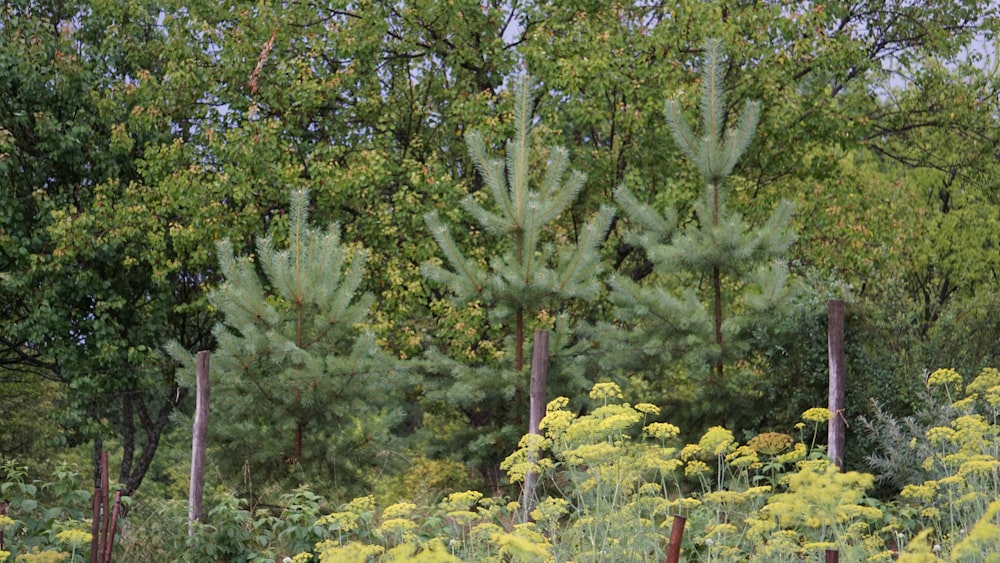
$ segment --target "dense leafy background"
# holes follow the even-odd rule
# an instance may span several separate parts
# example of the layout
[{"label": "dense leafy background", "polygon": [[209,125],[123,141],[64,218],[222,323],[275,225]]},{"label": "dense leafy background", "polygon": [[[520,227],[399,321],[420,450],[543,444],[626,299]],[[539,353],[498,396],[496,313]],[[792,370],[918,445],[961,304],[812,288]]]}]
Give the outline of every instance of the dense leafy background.
[{"label": "dense leafy background", "polygon": [[[739,376],[724,394],[699,394],[698,368],[685,363],[630,365],[615,361],[582,330],[564,330],[552,370],[581,382],[615,378],[628,396],[657,402],[692,434],[721,421],[748,435],[794,422],[805,407],[825,404],[825,301],[848,299],[849,420],[870,412],[873,397],[893,414],[906,415],[921,406],[924,374],[946,365],[972,373],[997,362],[998,174],[998,60],[991,46],[998,23],[996,3],[978,1],[676,2],[287,2],[283,4],[157,0],[10,0],[0,7],[0,199],[0,454],[49,470],[59,456],[86,466],[94,451],[109,448],[125,490],[181,498],[191,396],[166,348],[170,341],[189,351],[215,348],[212,328],[221,318],[206,296],[222,281],[215,241],[229,238],[238,256],[254,256],[257,237],[269,235],[278,247],[288,242],[290,190],[309,189],[312,225],[339,224],[344,244],[371,254],[360,289],[374,298],[366,325],[380,348],[408,365],[410,386],[398,391],[406,419],[393,427],[401,445],[378,453],[384,475],[407,483],[406,473],[464,463],[499,492],[508,486],[494,465],[516,446],[527,379],[501,400],[484,400],[475,382],[511,378],[513,329],[481,301],[453,302],[448,288],[421,276],[421,264],[444,260],[423,218],[435,210],[468,258],[485,266],[508,242],[483,231],[459,203],[468,195],[489,206],[484,183],[466,149],[465,132],[476,129],[493,155],[515,133],[513,87],[528,72],[534,80],[536,165],[554,144],[569,148],[571,167],[588,177],[578,196],[556,222],[547,242],[569,244],[621,184],[655,210],[675,209],[681,226],[698,221],[692,208],[703,187],[696,170],[676,148],[663,115],[664,101],[676,98],[692,122],[698,113],[700,47],[706,37],[720,38],[729,55],[725,70],[733,118],[750,98],[763,103],[758,133],[730,180],[730,206],[751,225],[761,226],[783,199],[794,203],[797,241],[786,256],[800,292],[746,338],[747,352],[730,367]],[[663,281],[640,246],[630,243],[635,221],[619,212],[601,248],[606,271],[643,285]],[[577,328],[613,323],[613,308],[604,294],[592,302],[567,304],[563,317]],[[861,465],[870,443],[853,427],[847,463]],[[243,491],[254,476],[231,471],[211,476],[218,483]],[[554,310],[539,309],[525,328],[560,329]],[[344,495],[374,488],[374,476],[351,491],[314,481],[324,494]],[[675,289],[700,286],[704,279],[678,276]],[[212,424],[234,423],[221,412]]]}]

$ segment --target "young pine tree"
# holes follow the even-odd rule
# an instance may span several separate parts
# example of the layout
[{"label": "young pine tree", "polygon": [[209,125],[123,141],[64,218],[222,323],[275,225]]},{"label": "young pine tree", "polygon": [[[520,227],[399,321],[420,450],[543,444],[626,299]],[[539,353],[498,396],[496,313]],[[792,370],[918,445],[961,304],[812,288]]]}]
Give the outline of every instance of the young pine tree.
[{"label": "young pine tree", "polygon": [[787,268],[781,260],[795,238],[788,225],[792,206],[784,201],[763,226],[753,227],[727,205],[727,179],[753,138],[759,114],[759,103],[748,102],[733,127],[727,127],[727,108],[724,95],[725,66],[720,42],[709,39],[705,45],[701,82],[703,89],[701,100],[702,128],[697,134],[683,116],[680,103],[676,100],[666,102],[666,119],[678,147],[694,163],[705,184],[701,197],[695,202],[691,219],[681,225],[676,210],[667,208],[662,214],[637,200],[624,185],[616,191],[616,200],[640,229],[631,242],[643,249],[655,272],[644,286],[619,276],[612,283],[619,318],[635,324],[627,339],[633,349],[640,349],[647,360],[668,361],[683,357],[707,369],[706,387],[717,388],[726,384],[724,366],[745,353],[746,333],[765,312],[788,295]]},{"label": "young pine tree", "polygon": [[292,192],[287,248],[279,250],[270,235],[257,240],[257,256],[237,258],[228,239],[217,244],[221,272],[226,280],[208,296],[224,318],[213,330],[218,346],[211,359],[212,399],[209,437],[214,449],[213,459],[226,475],[241,475],[246,469],[255,483],[288,486],[308,481],[315,486],[333,485],[350,489],[364,480],[380,462],[376,456],[391,440],[390,430],[400,417],[392,402],[399,383],[391,361],[376,347],[372,335],[361,328],[366,321],[372,298],[358,293],[368,254],[343,244],[336,224],[324,230],[308,226],[308,191]]},{"label": "young pine tree", "polygon": [[[436,212],[426,215],[427,224],[448,263],[427,262],[422,269],[426,277],[448,287],[458,303],[480,302],[488,310],[491,323],[500,323],[513,337],[505,358],[513,357],[513,365],[497,363],[477,367],[437,358],[437,371],[447,370],[444,399],[462,411],[476,429],[477,444],[494,444],[493,459],[480,459],[485,463],[499,462],[505,447],[515,447],[517,438],[527,429],[527,406],[512,407],[529,386],[525,362],[526,332],[541,310],[558,317],[573,300],[591,300],[600,292],[601,259],[598,250],[614,216],[611,207],[605,206],[574,235],[557,221],[579,193],[585,181],[583,173],[568,170],[568,151],[561,147],[550,147],[543,170],[537,170],[532,151],[532,104],[529,81],[525,79],[514,93],[514,137],[506,142],[506,158],[495,158],[489,154],[482,136],[474,131],[465,135],[470,155],[494,204],[488,209],[469,194],[462,202],[462,207],[503,249],[484,264],[465,256]],[[572,322],[557,323],[557,332],[549,343],[553,350],[569,340],[563,336],[572,332]],[[552,375],[560,367],[554,362],[550,368],[550,383],[559,379]],[[526,419],[523,425],[513,423],[519,417]],[[482,426],[491,426],[503,439]]]}]

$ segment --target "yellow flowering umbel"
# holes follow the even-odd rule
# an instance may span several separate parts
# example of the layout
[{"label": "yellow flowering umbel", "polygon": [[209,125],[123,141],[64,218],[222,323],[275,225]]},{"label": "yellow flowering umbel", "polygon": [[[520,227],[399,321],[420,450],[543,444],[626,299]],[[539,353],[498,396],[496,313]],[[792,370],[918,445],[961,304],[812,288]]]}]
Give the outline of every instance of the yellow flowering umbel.
[{"label": "yellow flowering umbel", "polygon": [[805,411],[802,415],[802,419],[807,422],[822,423],[829,421],[832,417],[832,414],[830,410],[826,408],[817,408],[811,408]]},{"label": "yellow flowering umbel", "polygon": [[697,444],[699,448],[710,455],[719,456],[725,455],[731,451],[735,444],[735,440],[732,432],[720,426],[716,426],[708,429]]},{"label": "yellow flowering umbel", "polygon": [[934,387],[947,386],[960,386],[962,383],[962,377],[955,370],[949,369],[939,369],[929,375],[926,385],[929,389]]},{"label": "yellow flowering umbel", "polygon": [[612,382],[595,383],[589,394],[590,398],[597,401],[603,401],[606,405],[610,400],[619,399],[623,397],[620,387],[616,384]]},{"label": "yellow flowering umbel", "polygon": [[753,437],[747,444],[751,448],[759,454],[766,455],[776,455],[784,451],[792,445],[794,440],[790,435],[776,432],[765,432]]}]

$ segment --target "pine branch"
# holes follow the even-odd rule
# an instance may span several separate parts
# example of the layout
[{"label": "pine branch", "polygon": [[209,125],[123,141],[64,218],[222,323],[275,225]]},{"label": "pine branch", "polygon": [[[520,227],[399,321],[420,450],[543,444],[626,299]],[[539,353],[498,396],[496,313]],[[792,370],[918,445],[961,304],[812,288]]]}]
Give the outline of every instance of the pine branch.
[{"label": "pine branch", "polygon": [[639,223],[643,230],[655,232],[658,238],[664,238],[676,228],[677,224],[676,211],[671,208],[667,208],[662,216],[651,207],[641,203],[635,197],[625,186],[621,185],[615,190],[614,195],[616,201],[626,212],[629,217]]},{"label": "pine branch", "polygon": [[463,299],[470,299],[479,294],[483,291],[485,274],[469,260],[465,259],[451,235],[447,227],[442,224],[436,210],[425,215],[425,221],[432,235],[451,266],[458,274],[453,273],[433,264],[425,263],[422,268],[424,275],[446,285],[452,285],[456,293]]},{"label": "pine branch", "polygon": [[475,131],[468,131],[465,136],[467,147],[476,169],[483,178],[486,185],[489,189],[494,200],[500,207],[507,217],[515,217],[516,213],[509,192],[506,187],[506,179],[504,173],[504,164],[502,160],[490,158],[486,150],[484,141],[481,135]]}]

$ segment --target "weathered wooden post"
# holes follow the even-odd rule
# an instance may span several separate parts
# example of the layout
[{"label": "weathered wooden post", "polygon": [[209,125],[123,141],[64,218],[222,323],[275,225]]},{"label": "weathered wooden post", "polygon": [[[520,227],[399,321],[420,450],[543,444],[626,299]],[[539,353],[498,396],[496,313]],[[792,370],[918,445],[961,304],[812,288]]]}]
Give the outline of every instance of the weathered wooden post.
[{"label": "weathered wooden post", "polygon": [[195,531],[194,523],[202,518],[202,508],[207,435],[210,391],[209,370],[210,351],[204,350],[197,353],[196,361],[196,404],[193,428],[192,451],[189,492],[189,536],[194,535]]},{"label": "weathered wooden post", "polygon": [[844,416],[845,404],[845,376],[846,366],[844,340],[845,310],[844,300],[830,300],[828,304],[828,344],[829,366],[829,400],[828,407],[832,414],[828,424],[828,453],[833,462],[842,470],[844,466],[844,452],[846,432],[846,421]]},{"label": "weathered wooden post", "polygon": [[825,563],[839,563],[839,551],[832,549],[827,549],[825,552]]},{"label": "weathered wooden post", "polygon": [[684,529],[686,522],[686,518],[676,514],[673,519],[666,557],[665,563],[679,563],[680,559],[680,550],[683,537]]},{"label": "weathered wooden post", "polygon": [[[547,378],[549,347],[549,332],[544,330],[536,330],[534,336],[534,342],[531,366],[529,396],[529,434],[540,434],[540,422],[545,415],[546,405],[546,397],[545,390]],[[525,478],[522,502],[526,522],[529,518],[529,514],[534,507],[535,492],[538,476],[536,472],[531,471],[526,474]],[[537,454],[533,453],[529,455],[529,461],[537,461]]]}]

